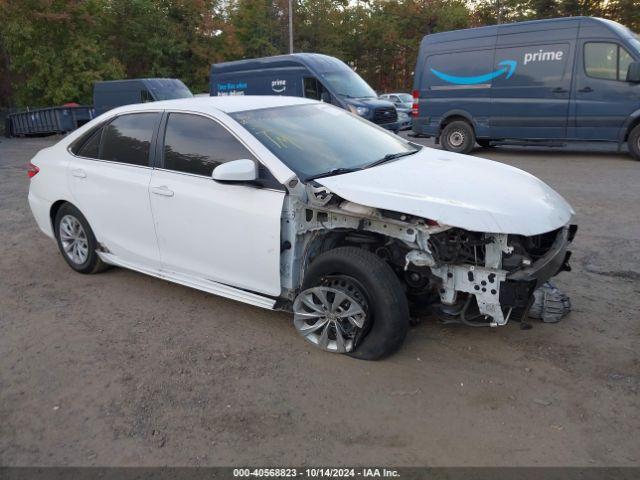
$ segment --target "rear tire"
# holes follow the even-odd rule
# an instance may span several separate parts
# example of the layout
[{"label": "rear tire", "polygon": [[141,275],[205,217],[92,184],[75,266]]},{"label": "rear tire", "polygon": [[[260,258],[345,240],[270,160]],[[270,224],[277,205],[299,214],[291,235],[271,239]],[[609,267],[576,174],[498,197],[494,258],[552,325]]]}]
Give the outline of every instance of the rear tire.
[{"label": "rear tire", "polygon": [[476,142],[475,133],[471,125],[467,121],[459,120],[450,123],[445,126],[441,135],[441,142],[444,148],[449,151],[466,154],[472,151]]},{"label": "rear tire", "polygon": [[631,155],[635,160],[640,160],[640,125],[637,125],[631,132],[629,135],[627,143],[628,143],[628,148]]},{"label": "rear tire", "polygon": [[99,257],[96,250],[98,245],[94,235],[86,219],[76,207],[69,203],[65,203],[58,209],[54,221],[54,230],[59,249],[63,257],[70,267],[79,273],[88,274],[93,274],[107,269],[108,265],[103,262]]},{"label": "rear tire", "polygon": [[[308,268],[299,297],[303,296],[306,291],[315,287],[340,288],[341,284],[351,285],[349,290],[357,292],[351,296],[358,300],[358,304],[364,309],[366,316],[362,327],[353,341],[353,350],[344,352],[355,358],[366,360],[376,360],[387,356],[398,350],[402,344],[409,328],[409,309],[407,299],[401,284],[391,267],[371,252],[355,247],[340,247],[319,255]],[[300,303],[298,297],[294,303],[294,316],[296,311],[295,305]]]}]

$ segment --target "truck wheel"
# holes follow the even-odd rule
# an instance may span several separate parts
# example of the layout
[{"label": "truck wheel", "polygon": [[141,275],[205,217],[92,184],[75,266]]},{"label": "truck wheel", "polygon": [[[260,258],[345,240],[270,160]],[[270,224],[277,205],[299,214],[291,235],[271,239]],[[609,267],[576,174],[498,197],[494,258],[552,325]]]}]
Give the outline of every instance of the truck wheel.
[{"label": "truck wheel", "polygon": [[449,151],[466,154],[472,151],[476,141],[474,131],[470,124],[465,121],[459,120],[450,123],[446,125],[441,134],[441,142],[444,148]]},{"label": "truck wheel", "polygon": [[409,312],[408,303],[401,284],[389,265],[372,253],[356,247],[341,247],[321,254],[311,263],[305,276],[301,291],[294,301],[293,309],[295,329],[308,341],[318,347],[330,352],[345,353],[353,357],[366,360],[376,360],[391,354],[401,346],[409,328]]},{"label": "truck wheel", "polygon": [[628,146],[631,156],[636,160],[640,160],[640,125],[638,125],[630,132],[628,139]]},{"label": "truck wheel", "polygon": [[97,242],[93,233],[87,221],[80,211],[74,206],[68,203],[64,203],[59,209],[55,217],[54,224],[54,230],[59,249],[63,257],[70,267],[80,273],[87,274],[97,273],[104,270],[109,267],[99,257],[96,251],[97,247]]}]

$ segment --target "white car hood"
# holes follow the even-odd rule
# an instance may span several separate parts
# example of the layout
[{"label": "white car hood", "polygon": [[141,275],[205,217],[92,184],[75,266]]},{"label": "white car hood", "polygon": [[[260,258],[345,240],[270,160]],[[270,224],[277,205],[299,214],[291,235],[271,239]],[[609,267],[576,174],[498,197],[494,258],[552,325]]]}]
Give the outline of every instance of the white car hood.
[{"label": "white car hood", "polygon": [[557,193],[539,179],[519,169],[493,161],[424,147],[418,153],[371,168],[350,173],[317,179],[316,181],[344,199],[356,203],[371,207],[409,214],[434,220],[441,224],[478,232],[507,233],[529,236],[544,233],[566,225],[574,213],[570,205]]}]

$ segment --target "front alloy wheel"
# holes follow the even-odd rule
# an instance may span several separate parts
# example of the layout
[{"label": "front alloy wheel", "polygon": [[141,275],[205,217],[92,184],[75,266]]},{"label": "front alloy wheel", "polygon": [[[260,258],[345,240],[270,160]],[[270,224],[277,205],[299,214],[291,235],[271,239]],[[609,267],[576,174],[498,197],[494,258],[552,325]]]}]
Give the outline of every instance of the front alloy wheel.
[{"label": "front alloy wheel", "polygon": [[293,306],[295,328],[309,342],[329,352],[346,353],[353,351],[359,337],[365,328],[367,321],[367,303],[360,289],[353,280],[345,277],[339,277],[326,281],[326,285],[309,288],[298,295]]},{"label": "front alloy wheel", "polygon": [[383,260],[368,250],[351,246],[342,246],[323,252],[311,261],[304,277],[300,292],[293,302],[294,326],[303,337],[312,344],[326,351],[340,353],[364,360],[376,360],[392,354],[401,346],[409,326],[409,309],[404,289],[392,268]]}]

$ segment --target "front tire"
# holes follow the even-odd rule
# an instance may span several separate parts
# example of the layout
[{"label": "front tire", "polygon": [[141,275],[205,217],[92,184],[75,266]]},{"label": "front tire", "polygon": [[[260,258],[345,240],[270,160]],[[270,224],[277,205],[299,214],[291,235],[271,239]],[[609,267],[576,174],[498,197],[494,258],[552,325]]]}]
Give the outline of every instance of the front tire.
[{"label": "front tire", "polygon": [[294,301],[294,324],[299,333],[309,342],[327,351],[345,353],[353,357],[366,360],[377,360],[397,351],[405,339],[409,326],[409,307],[402,285],[389,265],[372,253],[356,247],[340,247],[320,255],[311,264],[305,276],[301,291]]},{"label": "front tire", "polygon": [[628,139],[628,145],[629,151],[632,157],[636,160],[640,160],[640,125],[638,125],[630,132]]},{"label": "front tire", "polygon": [[476,142],[475,133],[471,125],[465,121],[461,120],[450,122],[445,126],[441,135],[441,142],[444,148],[449,151],[466,154],[472,151]]},{"label": "front tire", "polygon": [[102,261],[97,254],[97,242],[93,233],[87,221],[80,211],[74,206],[68,203],[64,203],[59,209],[56,214],[54,221],[54,230],[59,249],[63,257],[69,266],[79,273],[88,274],[97,273],[109,267]]}]

